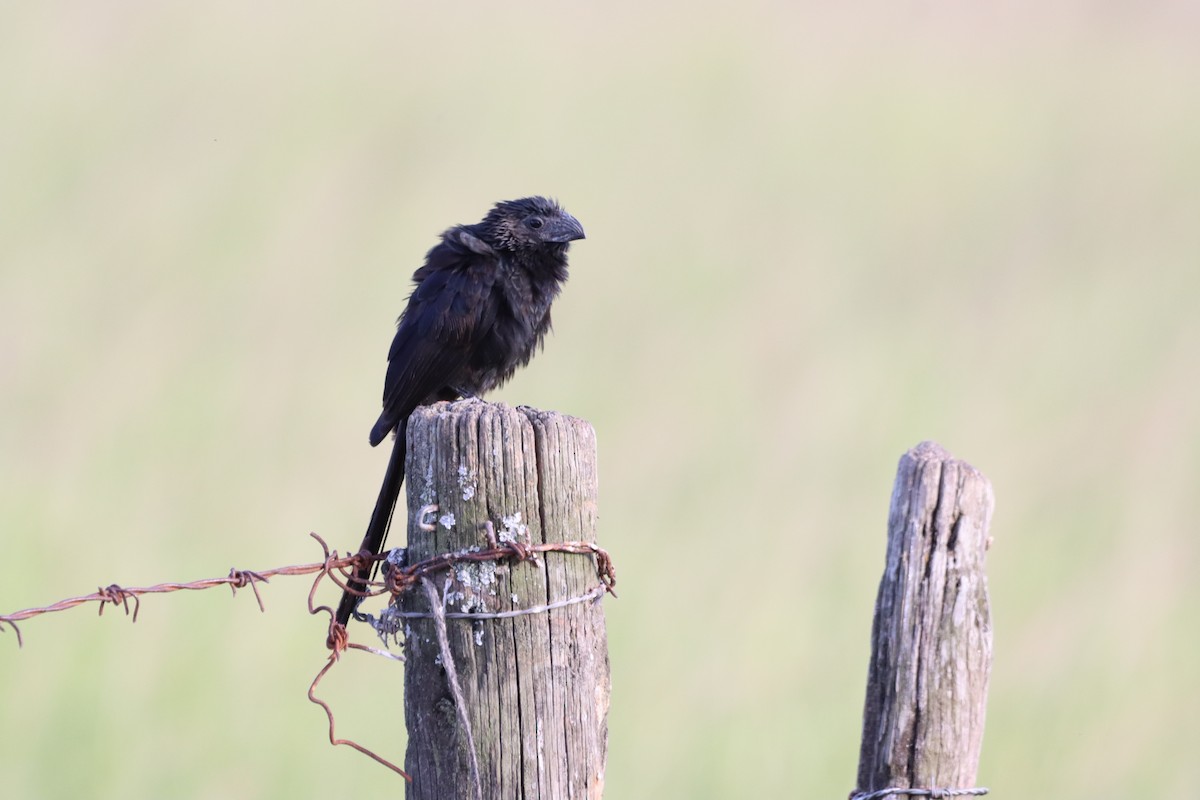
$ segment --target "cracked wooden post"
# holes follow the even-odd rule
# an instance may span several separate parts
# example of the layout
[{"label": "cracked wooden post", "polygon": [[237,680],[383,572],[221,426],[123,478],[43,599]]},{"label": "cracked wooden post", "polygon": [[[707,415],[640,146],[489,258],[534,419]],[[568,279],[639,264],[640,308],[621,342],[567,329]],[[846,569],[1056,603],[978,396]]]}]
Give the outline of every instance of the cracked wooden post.
[{"label": "cracked wooden post", "polygon": [[984,566],[994,500],[989,480],[968,464],[954,459],[937,444],[925,441],[900,458],[889,511],[887,557],[876,603],[856,793],[868,793],[889,787],[974,789],[983,735],[988,681],[992,655],[992,630]]},{"label": "cracked wooden post", "polygon": [[[449,641],[476,748],[484,799],[521,800],[602,797],[605,773],[610,682],[603,608],[597,600],[537,613],[487,621],[447,619]],[[436,554],[485,545],[485,523],[491,521],[498,536],[530,537],[533,543],[578,540],[595,542],[597,477],[595,433],[588,422],[559,414],[473,400],[418,408],[408,425],[407,483],[409,564]],[[444,669],[432,619],[409,620],[405,649],[405,716],[409,738],[405,768],[412,776],[406,797],[435,800],[477,797],[470,754]],[[539,562],[498,568],[493,561],[466,565],[433,579],[440,593],[450,577],[448,611],[498,612],[544,605],[586,594],[599,584],[592,556],[546,552]],[[434,531],[419,528],[417,510],[437,503]],[[404,610],[428,612],[423,592],[405,593]]]}]

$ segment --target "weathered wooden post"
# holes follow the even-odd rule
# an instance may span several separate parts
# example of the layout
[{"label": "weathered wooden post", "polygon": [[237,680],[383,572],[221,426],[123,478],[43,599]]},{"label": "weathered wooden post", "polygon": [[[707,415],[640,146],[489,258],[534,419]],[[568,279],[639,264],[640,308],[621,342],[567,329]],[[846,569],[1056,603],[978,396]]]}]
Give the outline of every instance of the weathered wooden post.
[{"label": "weathered wooden post", "polygon": [[[452,800],[477,797],[510,800],[601,798],[604,784],[610,681],[603,611],[597,595],[597,565],[589,555],[548,552],[536,562],[499,567],[495,561],[461,564],[430,579],[437,586],[402,594],[401,607],[408,612],[429,614],[429,591],[435,588],[447,612],[489,614],[542,607],[541,611],[496,619],[448,619],[443,623],[453,662],[446,670],[434,619],[416,618],[407,620],[405,712],[409,741],[405,767],[412,777],[407,796],[424,800]],[[420,407],[409,420],[408,481],[408,562],[413,563],[437,554],[487,546],[485,533],[490,521],[497,538],[529,542],[595,541],[597,476],[595,434],[585,421],[557,414],[476,401]],[[423,524],[417,510],[436,505]],[[581,603],[543,608],[590,595]]]},{"label": "weathered wooden post", "polygon": [[974,788],[982,741],[992,649],[992,630],[984,566],[994,499],[989,481],[970,465],[954,459],[937,444],[925,441],[901,457],[890,506],[886,565],[879,589],[872,632],[872,652],[868,677],[856,797],[883,797],[881,790],[892,788],[968,790]]}]

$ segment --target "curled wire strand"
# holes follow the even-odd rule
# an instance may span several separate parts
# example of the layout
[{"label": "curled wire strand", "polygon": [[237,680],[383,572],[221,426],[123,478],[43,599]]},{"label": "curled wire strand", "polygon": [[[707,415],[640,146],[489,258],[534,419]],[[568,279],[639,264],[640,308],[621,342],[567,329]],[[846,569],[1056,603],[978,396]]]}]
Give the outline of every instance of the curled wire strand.
[{"label": "curled wire strand", "polygon": [[398,774],[409,782],[413,781],[411,775],[392,762],[369,749],[350,739],[336,737],[335,717],[331,708],[325,701],[316,696],[316,689],[325,676],[338,660],[338,651],[335,650],[329,657],[310,685],[307,696],[311,702],[321,707],[325,712],[328,720],[329,740],[332,746],[344,745],[348,746]]}]

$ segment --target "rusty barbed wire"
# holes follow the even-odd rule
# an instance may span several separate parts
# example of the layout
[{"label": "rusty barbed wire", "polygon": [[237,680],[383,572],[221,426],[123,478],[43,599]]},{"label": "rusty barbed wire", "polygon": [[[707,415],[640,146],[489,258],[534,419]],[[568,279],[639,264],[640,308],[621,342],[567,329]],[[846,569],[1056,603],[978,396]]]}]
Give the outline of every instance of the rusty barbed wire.
[{"label": "rusty barbed wire", "polygon": [[[239,588],[251,587],[261,612],[266,610],[257,585],[277,576],[318,575],[309,594],[309,610],[313,615],[327,609],[331,615],[327,646],[337,654],[345,650],[349,644],[345,629],[332,621],[332,611],[328,606],[314,606],[316,589],[326,577],[341,589],[365,597],[389,594],[396,596],[419,583],[422,578],[462,563],[490,561],[535,562],[539,554],[550,552],[589,554],[596,558],[598,574],[604,591],[615,596],[615,568],[607,551],[590,542],[577,541],[538,543],[497,540],[490,521],[485,527],[489,547],[440,554],[409,566],[387,570],[384,581],[370,581],[366,591],[358,591],[348,585],[353,570],[387,559],[387,555],[356,554],[341,557],[316,533],[309,534],[322,546],[325,557],[321,562],[291,565],[256,571],[232,568],[226,577],[200,579],[189,582],[166,582],[144,587],[126,587],[113,583],[90,594],[66,598],[45,606],[29,608],[0,616],[0,632],[6,625],[12,628],[19,647],[23,647],[23,636],[17,623],[46,614],[59,612],[90,603],[99,603],[98,613],[102,615],[106,605],[121,606],[134,623],[140,610],[140,598],[146,595],[210,589],[217,586],[229,586],[234,596]],[[530,609],[527,613],[533,613],[542,609]]]},{"label": "rusty barbed wire", "polygon": [[[124,587],[115,583],[98,589],[94,593],[63,599],[46,606],[30,608],[7,614],[0,615],[0,631],[6,623],[15,632],[19,646],[23,646],[23,637],[16,623],[49,613],[58,612],[93,602],[99,603],[99,614],[108,605],[121,606],[132,621],[136,622],[140,607],[140,597],[152,594],[163,594],[187,590],[202,590],[224,585],[230,587],[235,596],[238,588],[251,587],[261,611],[265,609],[257,584],[269,582],[270,578],[278,576],[294,576],[318,573],[327,574],[341,587],[352,569],[369,562],[362,554],[338,558],[336,551],[331,551],[319,536],[313,532],[313,537],[320,543],[327,557],[321,562],[286,566],[259,571],[231,569],[227,577],[209,578],[188,582],[171,582],[142,587]],[[334,577],[335,570],[343,575],[341,581]],[[133,603],[132,614],[129,607],[131,599]]]},{"label": "rusty barbed wire", "polygon": [[[334,713],[330,706],[316,695],[317,687],[346,650],[354,649],[401,661],[404,656],[350,641],[346,627],[338,623],[330,606],[316,604],[316,593],[326,578],[342,590],[364,597],[390,594],[393,598],[410,589],[428,582],[428,576],[462,563],[493,561],[514,563],[535,562],[540,553],[559,552],[594,556],[601,583],[585,595],[531,608],[488,615],[496,619],[525,614],[534,614],[615,593],[615,570],[609,553],[593,543],[578,541],[538,543],[498,540],[492,522],[485,526],[486,548],[475,548],[437,555],[412,565],[386,569],[383,581],[370,581],[363,592],[348,586],[354,571],[388,559],[388,552],[377,555],[364,552],[342,557],[315,533],[309,533],[322,548],[324,559],[319,562],[291,565],[258,571],[231,569],[227,576],[184,582],[161,583],[143,587],[124,587],[114,583],[97,589],[94,593],[64,599],[48,605],[0,615],[0,632],[6,625],[12,628],[19,647],[23,647],[23,637],[17,622],[97,602],[100,616],[107,605],[121,606],[132,622],[137,622],[141,596],[208,589],[228,585],[235,596],[239,588],[251,588],[261,612],[265,608],[258,586],[273,577],[316,575],[306,600],[309,614],[329,613],[329,623],[326,644],[331,653],[310,684],[307,694],[309,700],[323,709],[327,715],[330,745],[347,745],[411,781],[411,776],[394,763],[352,740],[336,737]],[[448,614],[441,618],[487,618],[481,615]]]}]

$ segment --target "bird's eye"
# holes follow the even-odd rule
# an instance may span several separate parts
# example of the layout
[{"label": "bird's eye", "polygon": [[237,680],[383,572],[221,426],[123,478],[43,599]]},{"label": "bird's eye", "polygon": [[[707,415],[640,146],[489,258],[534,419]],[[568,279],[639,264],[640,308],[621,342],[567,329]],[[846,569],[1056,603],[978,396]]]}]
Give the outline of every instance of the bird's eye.
[{"label": "bird's eye", "polygon": [[539,217],[530,217],[525,223],[532,229],[536,230],[542,228],[545,222]]}]

